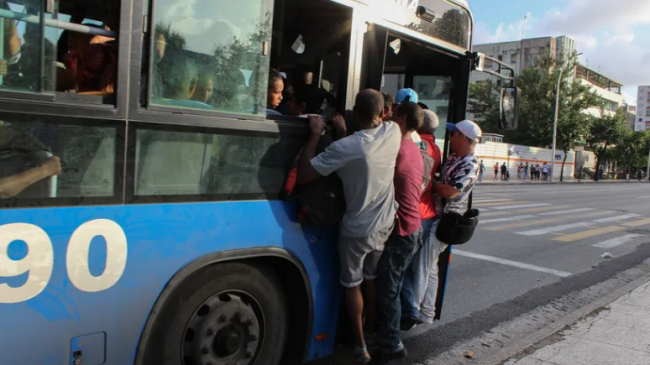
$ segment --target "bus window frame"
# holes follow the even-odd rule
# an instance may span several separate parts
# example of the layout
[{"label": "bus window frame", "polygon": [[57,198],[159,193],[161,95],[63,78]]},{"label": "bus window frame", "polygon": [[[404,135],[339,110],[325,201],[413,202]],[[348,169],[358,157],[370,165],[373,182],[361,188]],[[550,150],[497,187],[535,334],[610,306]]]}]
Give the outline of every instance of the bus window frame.
[{"label": "bus window frame", "polygon": [[269,123],[278,127],[278,131],[265,131],[258,129],[251,130],[210,126],[199,126],[195,124],[187,125],[169,125],[165,123],[134,122],[129,125],[126,159],[125,190],[125,204],[186,203],[215,202],[232,202],[252,200],[273,201],[281,200],[281,191],[273,192],[226,194],[207,193],[203,194],[180,194],[158,195],[136,195],[136,185],[137,163],[136,159],[137,141],[137,132],[141,130],[186,133],[208,134],[214,136],[272,137],[279,140],[283,137],[296,138],[303,136],[306,141],[308,135],[306,128],[295,123],[281,125]]},{"label": "bus window frame", "polygon": [[0,199],[0,211],[11,208],[24,208],[33,207],[37,208],[54,207],[92,206],[105,205],[118,205],[123,204],[124,198],[126,150],[126,124],[121,120],[103,119],[89,123],[91,121],[88,117],[82,118],[70,118],[65,115],[55,115],[41,116],[36,113],[14,113],[2,111],[0,117],[9,119],[18,123],[28,121],[32,117],[39,116],[44,120],[44,124],[55,126],[75,126],[97,128],[111,128],[115,130],[115,159],[113,169],[114,177],[113,196],[61,197],[18,198]]},{"label": "bus window frame", "polygon": [[[152,80],[152,60],[150,55],[153,50],[153,36],[155,5],[158,0],[133,0],[133,10],[131,46],[131,66],[132,74],[141,74],[143,62],[146,62],[147,87],[146,106],[140,105],[141,77],[131,80],[128,113],[130,120],[164,124],[181,125],[267,132],[279,132],[279,128],[285,125],[300,126],[306,130],[308,126],[304,118],[290,116],[270,115],[265,113],[256,115],[216,110],[206,110],[168,106],[155,105],[150,103],[150,91]],[[355,92],[350,98],[351,84],[355,82],[353,75],[357,54],[358,41],[355,34],[355,19],[359,3],[351,0],[326,0],[352,9],[353,24],[350,39],[349,59],[347,61],[347,76],[348,86],[345,92],[345,109],[349,110],[353,107]],[[262,0],[269,6],[274,6],[274,0]],[[271,44],[267,57],[271,58],[271,49],[275,45]],[[148,49],[144,50],[146,44]]]},{"label": "bus window frame", "polygon": [[[107,119],[116,119],[125,121],[127,117],[128,94],[129,88],[130,54],[131,41],[127,35],[131,32],[131,10],[133,3],[141,0],[120,0],[120,22],[117,40],[118,49],[117,66],[117,77],[114,95],[114,104],[102,104],[94,102],[86,102],[81,98],[70,98],[56,91],[51,94],[43,94],[18,91],[0,90],[0,111],[5,112],[51,115],[55,116],[84,117]],[[62,96],[57,98],[57,94]]]},{"label": "bus window frame", "polygon": [[[267,119],[267,114],[250,114],[222,111],[217,109],[213,110],[207,110],[151,104],[152,64],[152,57],[150,57],[154,44],[154,25],[156,2],[159,0],[133,0],[133,11],[131,49],[132,72],[141,75],[142,66],[146,63],[147,87],[146,106],[140,106],[141,77],[136,77],[137,81],[131,81],[131,99],[129,103],[129,118],[133,120],[166,124],[179,124],[177,120],[179,114],[196,126],[221,127],[233,129],[249,129],[241,128],[242,120],[253,122],[265,122],[272,125],[273,120]],[[275,0],[260,0],[271,6]],[[262,128],[263,131],[270,131],[274,128]],[[270,65],[270,50],[267,55]],[[149,46],[147,50],[143,50],[145,45]]]}]

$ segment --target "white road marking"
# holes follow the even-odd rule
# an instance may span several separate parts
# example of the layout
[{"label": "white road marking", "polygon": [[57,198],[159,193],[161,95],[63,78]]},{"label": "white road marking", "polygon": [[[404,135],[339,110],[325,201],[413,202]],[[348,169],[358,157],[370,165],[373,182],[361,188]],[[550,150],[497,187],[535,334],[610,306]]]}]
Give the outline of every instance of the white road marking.
[{"label": "white road marking", "polygon": [[579,209],[575,209],[556,211],[549,212],[543,213],[538,214],[542,216],[558,215],[583,212],[596,210],[592,208],[577,208]]},{"label": "white road marking", "polygon": [[636,199],[650,199],[650,196],[644,196],[643,197],[639,197]]},{"label": "white road marking", "polygon": [[640,215],[638,214],[628,214],[626,215],[618,216],[605,218],[596,220],[593,221],[597,223],[614,222],[624,220],[630,218],[638,217]]},{"label": "white road marking", "polygon": [[557,226],[548,227],[540,229],[533,230],[521,232],[516,233],[520,235],[531,236],[535,236],[542,235],[555,232],[559,232],[567,230],[574,228],[584,227],[588,227],[594,224],[590,222],[580,222],[576,223]]},{"label": "white road marking", "polygon": [[606,249],[613,248],[627,243],[641,237],[645,236],[641,234],[629,234],[623,236],[608,240],[599,243],[592,246],[594,247]]},{"label": "white road marking", "polygon": [[503,202],[512,201],[512,199],[489,199],[485,200],[479,199],[473,200],[474,203],[486,203],[499,202]]},{"label": "white road marking", "polygon": [[545,268],[533,265],[510,260],[500,258],[496,257],[473,253],[455,249],[452,251],[452,255],[457,255],[500,264],[519,268],[534,271],[546,273],[562,277],[567,277],[571,276],[571,273],[552,269]]},{"label": "white road marking", "polygon": [[494,207],[490,209],[501,210],[513,209],[524,208],[529,208],[536,207],[549,206],[552,204],[543,203],[540,203],[536,204],[527,204],[509,205]]},{"label": "white road marking", "polygon": [[491,219],[483,220],[479,220],[479,224],[483,224],[501,222],[517,221],[536,218],[536,216],[532,215],[519,215],[521,216],[516,216],[500,218]]}]

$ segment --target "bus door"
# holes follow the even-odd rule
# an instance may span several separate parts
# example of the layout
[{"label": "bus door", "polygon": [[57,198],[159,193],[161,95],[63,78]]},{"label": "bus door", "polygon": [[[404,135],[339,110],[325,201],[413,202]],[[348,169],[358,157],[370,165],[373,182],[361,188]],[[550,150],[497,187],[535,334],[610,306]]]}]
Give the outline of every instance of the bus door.
[{"label": "bus door", "polygon": [[[373,88],[395,96],[401,88],[410,88],[417,92],[421,103],[437,114],[440,120],[440,125],[435,134],[436,142],[445,156],[447,148],[446,123],[457,122],[465,118],[464,110],[467,88],[458,87],[467,83],[469,69],[466,57],[451,54],[438,49],[424,41],[407,36],[378,25],[370,25],[369,31],[364,35],[364,46],[361,88]],[[439,290],[436,308],[436,319],[440,319],[451,250],[447,249],[439,258]],[[463,108],[458,107],[459,103]]]}]

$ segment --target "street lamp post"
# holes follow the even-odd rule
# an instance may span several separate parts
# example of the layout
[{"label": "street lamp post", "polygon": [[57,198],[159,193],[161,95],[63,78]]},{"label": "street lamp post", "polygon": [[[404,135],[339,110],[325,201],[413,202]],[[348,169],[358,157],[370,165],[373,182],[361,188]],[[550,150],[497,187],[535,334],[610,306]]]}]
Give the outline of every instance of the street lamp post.
[{"label": "street lamp post", "polygon": [[[560,68],[559,73],[556,92],[556,103],[554,120],[552,150],[550,178],[548,182],[553,183],[554,179],[555,161],[556,148],[557,140],[557,129],[559,114],[560,90],[562,77],[564,69]],[[579,53],[572,56],[576,58],[583,53]],[[567,66],[570,59],[567,59]]]},{"label": "street lamp post", "polygon": [[650,181],[650,150],[649,152],[648,161],[647,172],[646,170],[646,175],[649,181]]},{"label": "street lamp post", "polygon": [[551,163],[550,180],[549,178],[550,183],[553,183],[554,179],[555,156],[556,152],[557,133],[557,129],[559,113],[560,91],[561,83],[563,72],[564,71],[560,68],[557,85],[556,98],[556,103],[554,120],[553,137],[552,150]]}]

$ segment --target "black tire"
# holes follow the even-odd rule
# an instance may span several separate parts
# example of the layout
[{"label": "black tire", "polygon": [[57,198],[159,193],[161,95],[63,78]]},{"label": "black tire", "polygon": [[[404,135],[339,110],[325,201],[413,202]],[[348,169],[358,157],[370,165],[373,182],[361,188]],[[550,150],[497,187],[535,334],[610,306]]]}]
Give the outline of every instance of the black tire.
[{"label": "black tire", "polygon": [[226,263],[209,266],[190,276],[174,290],[162,308],[154,324],[143,358],[143,365],[223,365],[227,364],[250,365],[278,365],[282,357],[288,332],[287,307],[282,286],[274,274],[268,270],[241,263]]}]

